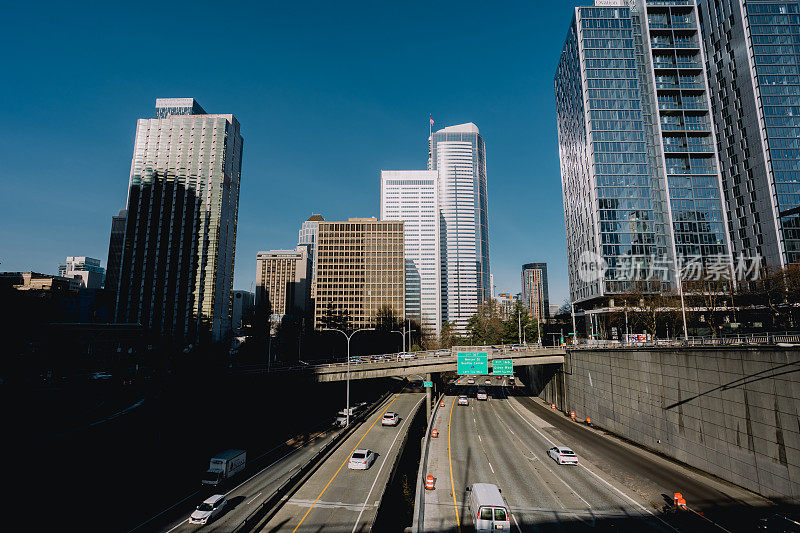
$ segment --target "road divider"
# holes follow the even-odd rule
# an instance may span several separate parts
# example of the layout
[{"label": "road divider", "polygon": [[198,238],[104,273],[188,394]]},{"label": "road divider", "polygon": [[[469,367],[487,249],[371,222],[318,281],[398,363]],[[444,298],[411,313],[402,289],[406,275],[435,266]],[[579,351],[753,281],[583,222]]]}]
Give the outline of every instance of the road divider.
[{"label": "road divider", "polygon": [[[423,440],[422,450],[416,483],[415,509],[413,514],[412,529],[412,533],[419,533],[424,524],[425,490],[424,478],[428,467],[428,458],[433,424],[436,419],[438,412],[440,406],[444,407],[444,400],[435,402],[434,409],[431,414],[430,423],[427,428],[425,436]],[[444,394],[440,394],[440,398],[444,398]]]}]

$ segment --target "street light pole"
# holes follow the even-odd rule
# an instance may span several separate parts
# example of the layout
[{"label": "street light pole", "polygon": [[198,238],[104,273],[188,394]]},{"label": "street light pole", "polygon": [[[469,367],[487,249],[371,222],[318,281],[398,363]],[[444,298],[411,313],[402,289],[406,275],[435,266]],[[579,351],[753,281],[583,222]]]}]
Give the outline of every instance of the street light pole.
[{"label": "street light pole", "polygon": [[346,408],[345,412],[346,416],[346,427],[349,427],[350,413],[350,341],[355,334],[361,331],[374,331],[376,328],[364,328],[353,331],[349,336],[342,330],[331,328],[324,328],[323,331],[335,331],[341,333],[346,337],[347,343],[347,368],[346,391]]},{"label": "street light pole", "polygon": [[401,335],[402,337],[402,352],[405,352],[405,332],[403,331],[395,330],[391,330],[391,332],[397,333]]}]

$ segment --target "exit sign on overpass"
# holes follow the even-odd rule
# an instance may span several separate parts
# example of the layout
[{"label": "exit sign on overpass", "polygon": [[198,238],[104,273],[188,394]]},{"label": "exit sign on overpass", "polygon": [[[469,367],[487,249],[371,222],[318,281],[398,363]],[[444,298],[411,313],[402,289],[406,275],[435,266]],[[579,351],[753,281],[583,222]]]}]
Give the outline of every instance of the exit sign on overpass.
[{"label": "exit sign on overpass", "polygon": [[513,367],[513,359],[495,359],[492,363],[492,375],[501,375],[510,376],[514,374]]},{"label": "exit sign on overpass", "polygon": [[488,354],[485,352],[463,352],[457,353],[457,371],[458,375],[481,375],[488,374]]}]

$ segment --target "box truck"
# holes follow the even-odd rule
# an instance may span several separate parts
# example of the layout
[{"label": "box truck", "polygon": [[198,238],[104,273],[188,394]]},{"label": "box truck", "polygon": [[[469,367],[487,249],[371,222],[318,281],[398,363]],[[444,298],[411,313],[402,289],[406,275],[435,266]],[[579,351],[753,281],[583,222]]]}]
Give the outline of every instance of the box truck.
[{"label": "box truck", "polygon": [[246,452],[243,450],[227,450],[218,454],[211,458],[209,468],[202,478],[202,484],[215,486],[228,479],[245,468],[246,460]]}]

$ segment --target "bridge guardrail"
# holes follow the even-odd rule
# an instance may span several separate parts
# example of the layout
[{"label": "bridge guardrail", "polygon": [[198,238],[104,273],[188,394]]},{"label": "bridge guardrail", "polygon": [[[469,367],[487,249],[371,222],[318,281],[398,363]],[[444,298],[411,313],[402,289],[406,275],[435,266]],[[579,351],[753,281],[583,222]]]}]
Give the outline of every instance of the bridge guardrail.
[{"label": "bridge guardrail", "polygon": [[593,340],[568,346],[571,349],[585,350],[606,348],[669,347],[727,346],[755,346],[789,344],[800,344],[800,332],[779,332],[775,333],[736,335],[725,335],[717,337],[709,337],[705,336],[699,337],[659,339],[654,339],[647,341],[635,341]]},{"label": "bridge guardrail", "polygon": [[415,508],[412,523],[412,533],[418,533],[422,524],[424,524],[424,477],[427,469],[429,448],[433,423],[437,415],[441,400],[445,396],[443,391],[436,399],[435,405],[425,434],[416,484]]},{"label": "bridge guardrail", "polygon": [[355,416],[349,427],[344,429],[322,448],[295,472],[291,475],[278,487],[258,506],[237,525],[232,529],[232,533],[239,533],[245,531],[247,526],[257,525],[272,511],[276,510],[278,504],[290,494],[294,484],[313,471],[321,463],[321,459],[334,450],[356,430],[365,419],[369,418],[393,393],[387,392],[378,399],[371,408],[366,410]]}]

